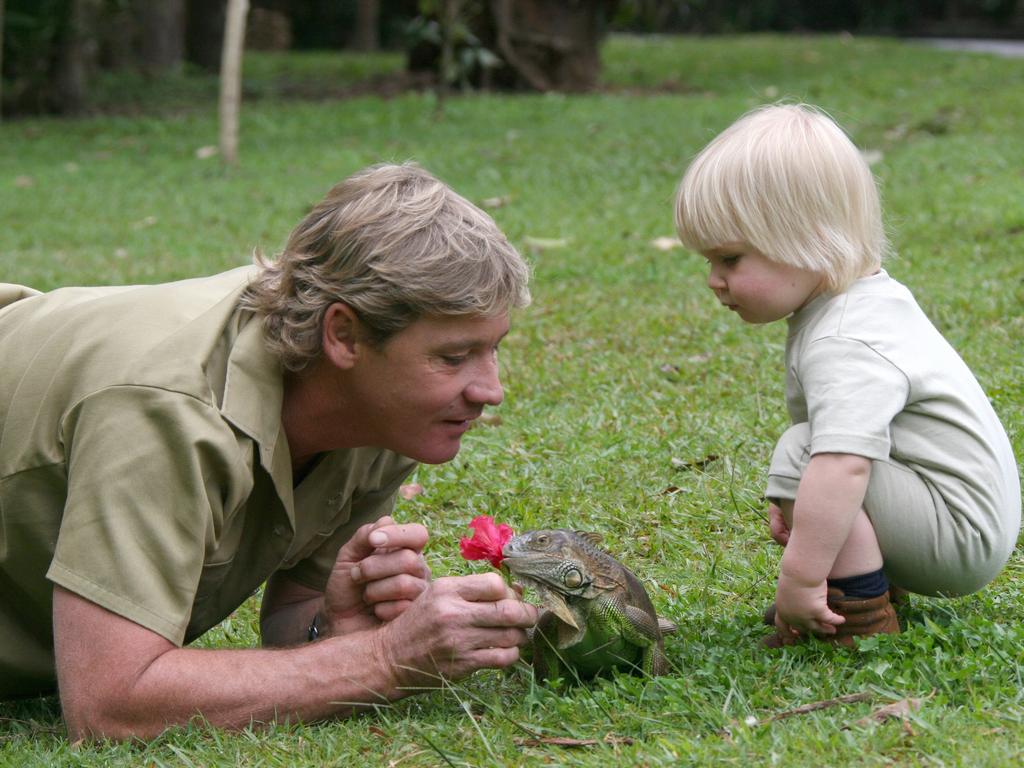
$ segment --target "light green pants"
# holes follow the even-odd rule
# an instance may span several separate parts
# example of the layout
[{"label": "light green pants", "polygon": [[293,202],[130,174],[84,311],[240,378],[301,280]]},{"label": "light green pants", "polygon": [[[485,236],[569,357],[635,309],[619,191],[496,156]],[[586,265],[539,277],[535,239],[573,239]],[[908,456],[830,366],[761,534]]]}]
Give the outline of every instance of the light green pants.
[{"label": "light green pants", "polygon": [[[965,513],[950,509],[934,488],[910,468],[893,460],[884,461],[874,460],[863,505],[873,525],[884,560],[884,570],[891,583],[916,593],[933,596],[954,596],[972,593],[982,588],[1000,572],[1006,561],[1002,547],[992,547]],[[778,442],[770,465],[766,496],[773,500],[795,500],[800,480],[810,459],[810,428],[805,422],[790,427]]]}]

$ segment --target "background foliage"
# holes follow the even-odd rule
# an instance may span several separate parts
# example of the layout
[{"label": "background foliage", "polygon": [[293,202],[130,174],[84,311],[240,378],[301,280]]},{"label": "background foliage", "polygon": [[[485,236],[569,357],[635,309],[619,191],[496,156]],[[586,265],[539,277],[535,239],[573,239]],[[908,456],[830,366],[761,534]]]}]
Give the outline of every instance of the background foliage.
[{"label": "background foliage", "polygon": [[[1005,38],[1024,38],[1024,2],[1013,0],[716,0],[511,0],[507,19],[492,0],[250,0],[245,46],[255,50],[388,50],[405,52],[410,73],[433,75],[446,68],[444,79],[454,85],[565,91],[592,90],[600,64],[593,52],[605,32],[717,34],[842,31],[853,34]],[[219,69],[227,0],[5,0],[0,3],[0,106],[4,115],[51,113],[70,115],[103,110],[93,83],[100,72],[132,72],[152,83],[215,72]],[[440,64],[442,8],[452,8],[451,33],[456,49],[454,63]]]},{"label": "background foliage", "polygon": [[[1023,63],[874,39],[754,36],[717,39],[613,37],[605,46],[603,91],[588,96],[484,95],[450,99],[439,119],[429,92],[308,102],[286,84],[323,80],[356,93],[365,78],[402,67],[400,56],[256,55],[247,64],[241,167],[227,173],[201,150],[216,139],[215,82],[198,78],[155,84],[113,79],[104,86],[111,108],[105,116],[72,122],[28,118],[0,128],[0,276],[43,289],[69,284],[149,282],[210,273],[247,262],[253,247],[273,252],[312,203],[341,177],[373,161],[415,159],[486,208],[534,264],[534,306],[518,315],[502,351],[506,396],[499,424],[472,430],[455,462],[417,471],[424,494],[398,503],[399,518],[425,521],[433,532],[427,556],[436,575],[472,571],[457,555],[457,540],[474,514],[490,513],[520,529],[564,524],[594,530],[644,580],[659,610],[682,628],[666,643],[674,672],[656,681],[625,677],[562,693],[535,686],[527,669],[487,674],[347,722],[255,728],[235,735],[194,727],[172,730],[150,745],[71,745],[65,740],[55,699],[0,705],[0,765],[162,766],[433,765],[1010,765],[1024,756],[1024,599],[1019,592],[1020,554],[983,593],[952,601],[913,600],[902,636],[869,640],[851,651],[809,646],[770,656],[757,648],[760,609],[771,599],[779,552],[767,539],[761,495],[765,462],[786,421],[782,397],[783,326],[751,327],[721,309],[705,286],[702,260],[679,249],[661,250],[652,243],[672,233],[671,194],[689,158],[718,131],[753,105],[788,97],[818,103],[836,116],[875,163],[898,256],[889,264],[975,371],[1008,429],[1018,457],[1024,456],[1024,371],[1019,346],[1024,328],[1024,211],[1020,203],[1024,82]],[[201,641],[213,647],[257,643],[252,602]],[[904,719],[860,722],[885,704],[915,699],[921,708]]]}]

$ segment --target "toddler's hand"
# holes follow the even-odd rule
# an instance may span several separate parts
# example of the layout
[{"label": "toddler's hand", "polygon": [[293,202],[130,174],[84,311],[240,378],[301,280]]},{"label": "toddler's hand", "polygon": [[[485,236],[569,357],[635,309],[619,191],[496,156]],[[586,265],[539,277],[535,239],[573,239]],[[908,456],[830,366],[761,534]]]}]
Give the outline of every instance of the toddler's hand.
[{"label": "toddler's hand", "polygon": [[786,546],[789,540],[790,530],[786,523],[781,509],[776,504],[769,504],[768,511],[768,521],[771,538],[782,547]]},{"label": "toddler's hand", "polygon": [[823,580],[816,584],[802,583],[784,573],[780,573],[775,601],[776,609],[775,623],[778,629],[785,633],[800,634],[812,633],[820,635],[830,635],[835,634],[837,626],[845,622],[845,618],[834,612],[827,606],[827,582]]}]

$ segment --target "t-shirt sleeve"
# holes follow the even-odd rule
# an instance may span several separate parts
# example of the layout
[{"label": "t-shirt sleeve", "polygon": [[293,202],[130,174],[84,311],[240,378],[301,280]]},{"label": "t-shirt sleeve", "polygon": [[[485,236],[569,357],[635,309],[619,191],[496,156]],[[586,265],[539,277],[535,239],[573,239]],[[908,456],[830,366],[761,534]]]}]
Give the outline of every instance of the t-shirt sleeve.
[{"label": "t-shirt sleeve", "polygon": [[803,357],[798,375],[806,400],[811,437],[810,453],[849,453],[875,460],[887,459],[890,451],[890,425],[896,415],[905,407],[909,394],[909,381],[902,371],[870,346],[858,340],[840,337],[827,337],[811,342]]},{"label": "t-shirt sleeve", "polygon": [[401,484],[417,466],[417,462],[386,451],[370,470],[362,486],[353,496],[350,502],[350,514],[345,523],[333,530],[325,532],[313,549],[293,567],[286,571],[288,578],[318,591],[324,589],[340,549],[352,536],[358,528],[393,512],[396,495]]},{"label": "t-shirt sleeve", "polygon": [[180,646],[183,641],[208,547],[213,547],[224,518],[239,507],[251,488],[251,472],[234,431],[221,418],[215,408],[192,397],[152,387],[117,386],[90,395],[72,409],[62,424],[67,461],[68,491],[62,523],[48,578],[66,589],[154,631]]}]

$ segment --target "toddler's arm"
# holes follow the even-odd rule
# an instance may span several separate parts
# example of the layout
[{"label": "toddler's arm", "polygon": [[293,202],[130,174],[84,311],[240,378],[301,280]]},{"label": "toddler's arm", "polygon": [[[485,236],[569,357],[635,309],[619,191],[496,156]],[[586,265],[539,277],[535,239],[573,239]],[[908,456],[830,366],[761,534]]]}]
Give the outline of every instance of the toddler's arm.
[{"label": "toddler's arm", "polygon": [[794,504],[789,539],[782,558],[776,599],[777,615],[783,624],[798,631],[833,635],[836,626],[845,620],[827,607],[827,580],[847,540],[854,522],[862,506],[872,465],[868,458],[850,454],[824,453],[812,456],[802,477]]}]

